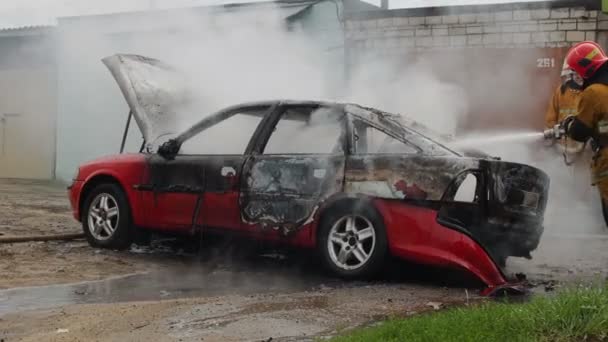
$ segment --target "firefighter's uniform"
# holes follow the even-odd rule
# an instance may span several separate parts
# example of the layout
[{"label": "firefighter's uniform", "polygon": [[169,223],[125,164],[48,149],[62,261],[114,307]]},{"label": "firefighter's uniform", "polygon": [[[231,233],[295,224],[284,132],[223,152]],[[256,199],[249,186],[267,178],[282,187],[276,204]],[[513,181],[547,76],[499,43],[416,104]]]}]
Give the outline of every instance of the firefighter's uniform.
[{"label": "firefighter's uniform", "polygon": [[[551,129],[557,124],[561,124],[566,117],[576,115],[578,103],[581,93],[582,80],[573,69],[569,67],[565,59],[560,76],[562,82],[554,91],[550,102],[545,114],[545,129]],[[571,160],[568,163],[576,161],[575,165],[580,169],[581,163],[584,158],[584,144],[570,139],[561,139],[554,146],[558,153]]]},{"label": "firefighter's uniform", "polygon": [[[595,138],[598,149],[591,162],[593,182],[597,186],[604,201],[608,201],[608,84],[595,83],[587,87],[582,93],[576,117],[580,124],[584,124],[588,129],[588,133]],[[585,127],[580,127],[578,129],[585,129]]]},{"label": "firefighter's uniform", "polygon": [[586,41],[575,44],[566,55],[566,64],[585,80],[576,115],[565,119],[563,125],[567,135],[575,140],[583,142],[591,139],[595,152],[592,162],[592,174],[593,184],[597,186],[601,196],[604,220],[608,226],[608,88],[608,57],[600,45],[592,41]]},{"label": "firefighter's uniform", "polygon": [[568,115],[576,115],[578,102],[580,97],[581,91],[573,88],[560,85],[555,89],[550,103],[547,109],[545,117],[545,127],[549,129],[553,128],[556,124],[561,123]]}]

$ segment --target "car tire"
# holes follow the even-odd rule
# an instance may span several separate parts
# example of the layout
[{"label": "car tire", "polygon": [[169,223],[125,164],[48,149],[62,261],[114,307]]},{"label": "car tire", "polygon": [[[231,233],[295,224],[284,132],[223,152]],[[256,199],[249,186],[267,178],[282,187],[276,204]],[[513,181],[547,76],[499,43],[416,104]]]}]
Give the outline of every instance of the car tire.
[{"label": "car tire", "polygon": [[129,203],[124,192],[119,185],[115,184],[108,183],[98,185],[89,193],[85,200],[83,207],[81,220],[84,233],[89,244],[94,247],[122,250],[128,248],[131,244],[134,237]]},{"label": "car tire", "polygon": [[318,251],[325,266],[332,272],[343,278],[366,278],[374,275],[381,270],[388,253],[388,246],[385,227],[382,218],[372,206],[358,201],[356,202],[346,202],[330,208],[323,218],[318,231]]}]

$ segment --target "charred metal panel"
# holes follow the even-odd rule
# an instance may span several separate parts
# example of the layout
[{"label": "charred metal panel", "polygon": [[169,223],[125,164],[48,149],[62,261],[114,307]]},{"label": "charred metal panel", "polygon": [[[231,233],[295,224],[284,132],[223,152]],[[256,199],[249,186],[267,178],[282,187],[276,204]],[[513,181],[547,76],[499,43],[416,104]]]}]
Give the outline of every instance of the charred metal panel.
[{"label": "charred metal panel", "polygon": [[150,176],[148,187],[157,192],[192,192],[196,193],[209,192],[215,192],[238,191],[239,184],[238,180],[240,175],[245,158],[244,156],[227,156],[217,155],[195,156],[178,156],[173,160],[167,160],[157,155],[150,155],[148,158],[148,164]]},{"label": "charred metal panel", "polygon": [[222,222],[229,224],[232,228],[237,227],[240,220],[238,209],[238,198],[237,194],[240,184],[239,180],[245,156],[226,156],[218,155],[196,156],[178,156],[172,160],[167,160],[157,155],[150,155],[147,160],[149,174],[146,184],[140,185],[139,190],[150,190],[143,194],[143,205],[148,214],[147,218],[149,226],[191,228],[195,223],[201,225],[209,223]]},{"label": "charred metal panel", "polygon": [[542,171],[533,167],[516,163],[489,161],[485,161],[489,175],[488,184],[490,196],[488,207],[488,225],[490,230],[501,233],[494,237],[494,249],[499,253],[509,255],[529,257],[529,252],[536,249],[543,231],[544,214],[548,198],[549,184],[549,177]]},{"label": "charred metal panel", "polygon": [[103,63],[107,66],[118,84],[131,110],[147,144],[155,143],[157,139],[168,134],[178,134],[183,128],[179,124],[183,122],[185,114],[193,103],[191,96],[191,89],[184,73],[156,59],[135,55],[118,54],[101,59]]},{"label": "charred metal panel", "polygon": [[523,217],[535,220],[539,219],[542,220],[547,201],[547,196],[546,192],[549,186],[549,179],[547,175],[538,169],[525,165],[516,163],[484,161],[491,176],[489,180],[493,195],[491,199],[494,204],[491,208],[497,213],[502,212],[507,213],[511,216]]},{"label": "charred metal panel", "polygon": [[[346,163],[345,192],[392,199],[434,202],[438,207],[438,221],[444,226],[458,230],[474,239],[487,251],[498,264],[504,264],[504,260],[509,256],[529,257],[531,251],[537,247],[543,231],[543,218],[547,197],[549,180],[546,174],[535,168],[520,164],[484,159],[437,157],[417,155],[363,155],[349,157]],[[475,199],[472,203],[455,201],[454,196],[468,174],[473,174],[476,179]]]},{"label": "charred metal panel", "polygon": [[442,143],[442,141],[449,141],[449,137],[438,133],[431,130],[425,126],[409,118],[404,114],[399,115],[382,111],[378,109],[365,107],[353,104],[349,104],[344,107],[345,111],[353,117],[355,121],[361,121],[368,125],[395,137],[403,141],[414,145],[420,149],[427,155],[432,156],[460,156],[460,154],[452,150]]},{"label": "charred metal panel", "polygon": [[384,198],[401,199],[432,200],[440,200],[450,184],[460,173],[468,169],[475,169],[479,167],[479,163],[476,159],[425,156],[419,155],[375,155],[352,156],[348,157],[345,178],[345,192],[356,193]]},{"label": "charred metal panel", "polygon": [[150,180],[147,185],[155,192],[186,192],[199,193],[204,191],[205,185],[205,168],[204,164],[200,158],[192,157],[180,157],[173,160],[167,160],[157,155],[150,155],[147,160]]},{"label": "charred metal panel", "polygon": [[487,251],[497,264],[503,266],[507,257],[513,256],[530,258],[530,252],[536,249],[540,241],[541,236],[544,230],[542,222],[535,222],[512,218],[488,216],[486,212],[479,206],[470,203],[454,202],[445,202],[438,214],[438,222],[444,226],[458,230],[474,239]]},{"label": "charred metal panel", "polygon": [[258,224],[280,228],[285,232],[289,232],[301,226],[314,212],[320,201],[337,192],[341,192],[344,168],[344,156],[290,155],[292,156],[262,156],[254,157],[251,161],[249,170],[245,176],[243,190],[240,201],[244,220],[249,223]]},{"label": "charred metal panel", "polygon": [[543,221],[549,187],[549,178],[545,173],[538,169],[526,165],[499,161],[480,160],[479,186],[478,193],[486,195],[479,204],[452,202],[444,202],[438,214],[438,220],[442,225],[459,230],[475,239],[499,264],[503,265],[506,258],[510,256],[525,257],[531,258],[530,253],[538,246],[543,230]]}]

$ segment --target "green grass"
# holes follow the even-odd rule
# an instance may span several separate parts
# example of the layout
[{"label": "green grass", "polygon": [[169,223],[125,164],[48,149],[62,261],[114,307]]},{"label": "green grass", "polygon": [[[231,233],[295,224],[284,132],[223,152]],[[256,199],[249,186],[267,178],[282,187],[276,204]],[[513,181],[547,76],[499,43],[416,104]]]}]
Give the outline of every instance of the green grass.
[{"label": "green grass", "polygon": [[335,342],[352,341],[556,341],[608,341],[608,287],[579,287],[564,290],[552,297],[537,297],[526,303],[485,302],[471,307],[461,307],[405,318],[392,319],[374,327],[356,330],[330,340]]}]

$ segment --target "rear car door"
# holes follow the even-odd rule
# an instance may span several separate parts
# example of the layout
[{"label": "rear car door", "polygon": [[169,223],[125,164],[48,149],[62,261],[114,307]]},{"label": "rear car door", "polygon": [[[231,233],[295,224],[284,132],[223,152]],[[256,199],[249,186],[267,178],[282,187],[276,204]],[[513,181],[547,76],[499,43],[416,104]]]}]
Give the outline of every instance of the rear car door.
[{"label": "rear car door", "polygon": [[292,231],[303,225],[313,214],[319,202],[342,189],[344,176],[345,148],[345,116],[342,108],[314,105],[289,105],[282,108],[270,122],[266,134],[262,133],[252,156],[247,162],[243,172],[242,187],[240,202],[245,226],[251,229],[267,228],[280,229],[284,232]]}]

